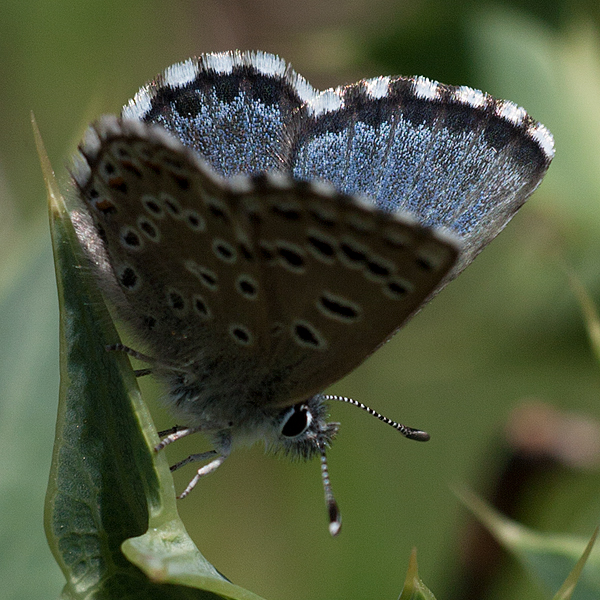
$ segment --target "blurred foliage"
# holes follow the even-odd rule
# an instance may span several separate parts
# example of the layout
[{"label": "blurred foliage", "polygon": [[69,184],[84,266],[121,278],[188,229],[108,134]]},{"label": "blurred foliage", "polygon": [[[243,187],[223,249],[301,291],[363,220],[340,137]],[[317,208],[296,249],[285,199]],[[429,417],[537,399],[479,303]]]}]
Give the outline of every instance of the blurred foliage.
[{"label": "blurred foliage", "polygon": [[509,552],[545,587],[548,594],[556,590],[553,600],[568,600],[575,597],[581,600],[596,600],[600,595],[600,549],[594,547],[598,532],[597,527],[590,539],[566,535],[541,534],[527,528],[507,518],[467,490],[459,490],[457,495],[476,517]]},{"label": "blurred foliage", "polygon": [[[343,428],[330,457],[330,471],[346,524],[340,539],[329,540],[322,505],[318,463],[296,465],[264,457],[260,448],[240,452],[178,507],[187,529],[207,558],[233,581],[267,598],[326,597],[396,597],[402,584],[397,565],[418,545],[420,571],[438,598],[449,598],[461,579],[465,518],[447,484],[463,480],[482,494],[492,489],[509,456],[502,429],[512,409],[531,397],[597,421],[600,380],[578,305],[562,266],[566,260],[598,306],[600,295],[600,33],[598,2],[509,2],[377,1],[281,2],[222,0],[129,1],[5,0],[0,5],[0,108],[4,117],[0,133],[0,443],[3,458],[0,481],[0,578],[5,598],[55,598],[65,582],[43,537],[42,509],[52,448],[58,392],[58,313],[42,181],[29,122],[29,111],[34,109],[59,180],[68,188],[65,164],[87,122],[104,112],[117,112],[138,87],[173,62],[207,51],[256,48],[280,54],[320,89],[385,73],[422,74],[448,83],[472,85],[521,104],[555,134],[557,155],[542,186],[508,228],[467,271],[387,345],[331,391],[352,396],[397,419],[430,431],[433,440],[425,446],[409,443],[344,405],[331,408]],[[598,464],[561,464],[550,470],[535,471],[514,501],[511,516],[532,528],[589,537],[600,515]],[[484,598],[548,597],[511,562],[500,558]],[[168,457],[172,462],[198,449],[199,440],[189,440]],[[173,424],[156,402],[151,409],[159,427]],[[143,395],[151,399],[161,393],[143,380]],[[189,476],[186,470],[174,479],[178,490]]]}]

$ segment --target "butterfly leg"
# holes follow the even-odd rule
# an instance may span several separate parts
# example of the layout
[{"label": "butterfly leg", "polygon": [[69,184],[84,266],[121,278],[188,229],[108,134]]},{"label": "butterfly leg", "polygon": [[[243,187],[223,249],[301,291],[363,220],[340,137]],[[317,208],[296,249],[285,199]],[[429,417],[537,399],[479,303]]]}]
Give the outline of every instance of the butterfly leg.
[{"label": "butterfly leg", "polygon": [[213,456],[217,455],[217,450],[212,450],[201,453],[191,455],[179,462],[175,464],[170,467],[170,471],[172,472],[192,462],[198,462],[203,461]]},{"label": "butterfly leg", "polygon": [[171,364],[167,362],[161,362],[156,359],[133,349],[120,343],[105,345],[105,350],[108,352],[122,352],[142,362],[152,365],[151,367],[137,370],[135,372],[136,377],[143,376],[154,373],[154,367],[156,366],[170,369],[177,372],[188,373],[190,372],[188,370],[177,365]]},{"label": "butterfly leg", "polygon": [[158,452],[174,442],[187,436],[198,432],[202,430],[202,426],[190,427],[184,427],[176,426],[171,429],[161,433],[167,434],[154,448],[154,452]]},{"label": "butterfly leg", "polygon": [[159,431],[158,434],[161,439],[172,434],[178,433],[180,430],[188,429],[184,426],[175,425],[170,428],[166,430]]},{"label": "butterfly leg", "polygon": [[[224,453],[225,454],[220,455],[209,463],[198,469],[197,473],[189,483],[185,490],[176,498],[180,499],[185,498],[193,489],[201,478],[213,472],[224,462],[228,455]],[[177,468],[183,464],[197,460],[202,460],[213,454],[217,454],[215,450],[197,455],[192,455],[177,465],[173,466]],[[197,457],[204,457],[202,458],[195,458]]]},{"label": "butterfly leg", "polygon": [[106,344],[105,348],[107,352],[114,352],[112,351],[122,352],[136,359],[149,364],[155,364],[156,360],[155,359],[137,351],[131,348],[120,343],[113,344],[107,345]]},{"label": "butterfly leg", "polygon": [[144,369],[138,369],[134,370],[134,373],[137,378],[148,375],[153,374],[153,372],[154,372],[152,368],[148,368]]}]

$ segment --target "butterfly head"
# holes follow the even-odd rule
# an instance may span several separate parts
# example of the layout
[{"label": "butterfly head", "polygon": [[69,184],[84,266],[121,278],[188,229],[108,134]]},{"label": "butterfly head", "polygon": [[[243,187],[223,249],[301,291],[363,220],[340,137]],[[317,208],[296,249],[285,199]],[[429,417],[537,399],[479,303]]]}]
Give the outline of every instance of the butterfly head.
[{"label": "butterfly head", "polygon": [[268,442],[268,448],[274,452],[284,454],[293,459],[310,459],[317,455],[322,455],[334,439],[339,429],[339,423],[326,421],[328,416],[325,402],[326,398],[321,394],[317,394],[305,401],[287,408],[279,414],[277,421],[277,436]]}]

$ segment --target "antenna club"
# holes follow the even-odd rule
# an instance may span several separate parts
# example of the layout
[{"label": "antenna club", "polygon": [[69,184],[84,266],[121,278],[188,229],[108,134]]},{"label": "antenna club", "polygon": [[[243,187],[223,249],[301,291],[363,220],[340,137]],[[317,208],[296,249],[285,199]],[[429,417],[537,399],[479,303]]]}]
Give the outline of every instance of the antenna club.
[{"label": "antenna club", "polygon": [[427,432],[420,430],[412,430],[409,435],[407,435],[408,438],[416,441],[425,442],[430,440],[430,436]]},{"label": "antenna club", "polygon": [[332,537],[336,537],[340,532],[342,523],[341,518],[341,514],[337,504],[334,500],[333,504],[328,506],[329,518],[330,523],[329,526],[329,531]]}]

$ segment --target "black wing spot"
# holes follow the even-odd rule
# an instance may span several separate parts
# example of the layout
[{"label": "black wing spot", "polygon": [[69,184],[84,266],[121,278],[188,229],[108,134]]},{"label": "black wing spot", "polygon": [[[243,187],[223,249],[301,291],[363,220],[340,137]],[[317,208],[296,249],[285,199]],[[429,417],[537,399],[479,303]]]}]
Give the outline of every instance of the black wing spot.
[{"label": "black wing spot", "polygon": [[275,205],[271,207],[272,213],[277,216],[286,220],[291,221],[298,221],[301,217],[301,213],[297,210],[283,207],[281,206]]},{"label": "black wing spot", "polygon": [[175,310],[181,311],[185,309],[185,301],[182,295],[177,292],[171,291],[168,296],[169,300],[170,306]]},{"label": "black wing spot", "polygon": [[335,318],[336,317],[344,321],[354,321],[360,316],[360,312],[354,307],[340,298],[336,298],[323,294],[319,299],[319,303],[326,314],[328,313]]},{"label": "black wing spot", "polygon": [[354,248],[348,243],[343,243],[339,246],[341,250],[345,256],[350,262],[357,263],[363,262],[367,260],[366,254],[358,249]]},{"label": "black wing spot", "polygon": [[371,260],[367,262],[367,269],[374,275],[378,277],[387,277],[391,275],[390,270],[383,265]]},{"label": "black wing spot", "polygon": [[139,227],[152,239],[156,239],[158,236],[158,232],[152,223],[148,221],[144,220],[139,220]]},{"label": "black wing spot", "polygon": [[130,247],[135,248],[140,247],[141,241],[138,235],[132,230],[128,230],[122,238],[125,244]]},{"label": "black wing spot", "polygon": [[329,258],[333,257],[335,254],[335,250],[333,246],[328,242],[322,239],[316,237],[310,234],[307,238],[308,241],[315,250],[324,257]]},{"label": "black wing spot", "polygon": [[126,288],[131,289],[135,288],[138,282],[139,278],[134,269],[130,267],[125,267],[121,273],[119,279],[121,286]]}]

